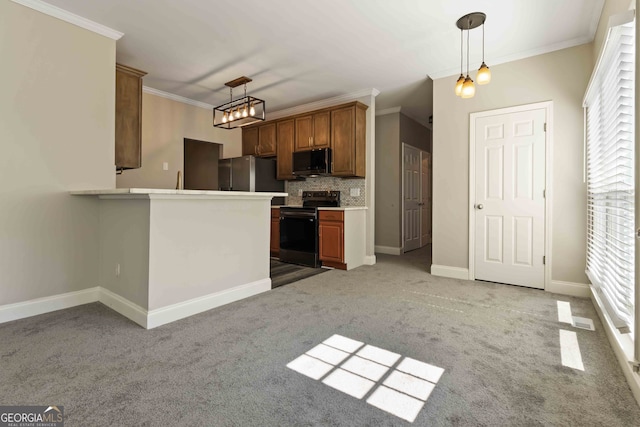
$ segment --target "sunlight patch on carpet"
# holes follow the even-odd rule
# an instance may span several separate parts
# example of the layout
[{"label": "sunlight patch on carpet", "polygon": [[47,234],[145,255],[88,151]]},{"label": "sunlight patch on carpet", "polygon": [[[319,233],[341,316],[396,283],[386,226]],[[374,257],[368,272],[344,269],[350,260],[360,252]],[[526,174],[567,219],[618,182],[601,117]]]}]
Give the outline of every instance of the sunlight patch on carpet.
[{"label": "sunlight patch on carpet", "polygon": [[287,367],[295,371],[358,399],[366,398],[368,404],[410,422],[414,421],[425,404],[444,372],[443,368],[400,355],[396,353],[336,334],[322,342],[288,364]]}]

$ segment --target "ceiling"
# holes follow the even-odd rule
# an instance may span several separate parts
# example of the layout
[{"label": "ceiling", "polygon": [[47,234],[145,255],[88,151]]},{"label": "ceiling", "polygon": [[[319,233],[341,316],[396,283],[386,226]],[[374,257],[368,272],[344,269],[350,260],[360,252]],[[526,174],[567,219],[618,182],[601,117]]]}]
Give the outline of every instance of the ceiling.
[{"label": "ceiling", "polygon": [[[124,33],[117,45],[117,62],[147,71],[144,84],[155,89],[214,105],[228,101],[229,93],[224,83],[244,74],[254,80],[248,86],[249,94],[266,100],[271,112],[310,102],[371,88],[381,90],[376,102],[379,109],[401,106],[402,112],[425,124],[431,112],[432,96],[430,78],[452,76],[452,85],[460,71],[460,31],[454,24],[461,15],[479,10],[487,14],[485,30],[485,55],[488,66],[588,42],[593,39],[605,0],[322,0],[235,0],[226,2],[205,0],[46,0],[51,4]],[[477,69],[481,60],[482,29],[471,30],[471,69]]]}]

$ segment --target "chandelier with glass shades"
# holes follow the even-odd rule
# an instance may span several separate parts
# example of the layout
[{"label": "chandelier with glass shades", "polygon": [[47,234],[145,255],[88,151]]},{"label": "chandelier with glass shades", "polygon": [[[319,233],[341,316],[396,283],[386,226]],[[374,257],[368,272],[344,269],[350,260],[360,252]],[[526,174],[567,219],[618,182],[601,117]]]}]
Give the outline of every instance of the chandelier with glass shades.
[{"label": "chandelier with glass shades", "polygon": [[[479,12],[474,12],[463,16],[457,20],[456,25],[461,31],[461,73],[455,85],[455,94],[463,98],[471,98],[475,95],[476,89],[473,81],[469,75],[469,31],[482,25],[482,63],[477,73],[476,78],[478,85],[488,84],[491,79],[491,73],[488,66],[484,63],[484,25],[486,18],[486,14]],[[464,31],[467,30],[467,69],[466,78],[463,72],[463,60],[464,56],[463,41]]]},{"label": "chandelier with glass shades", "polygon": [[[213,126],[228,129],[232,129],[244,126],[260,121],[264,121],[266,117],[265,101],[251,96],[247,96],[247,92],[246,85],[253,79],[243,76],[225,83],[225,86],[229,87],[230,95],[230,101],[213,109]],[[233,88],[244,85],[244,96],[235,100],[233,98]]]}]

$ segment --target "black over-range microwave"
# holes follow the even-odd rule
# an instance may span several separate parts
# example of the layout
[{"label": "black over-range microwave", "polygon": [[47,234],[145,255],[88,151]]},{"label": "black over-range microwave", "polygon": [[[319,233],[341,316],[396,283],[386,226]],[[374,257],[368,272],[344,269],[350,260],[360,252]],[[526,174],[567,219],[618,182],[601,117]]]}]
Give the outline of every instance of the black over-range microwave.
[{"label": "black over-range microwave", "polygon": [[331,149],[328,148],[296,152],[293,153],[293,174],[300,176],[323,175],[327,175],[331,174]]}]

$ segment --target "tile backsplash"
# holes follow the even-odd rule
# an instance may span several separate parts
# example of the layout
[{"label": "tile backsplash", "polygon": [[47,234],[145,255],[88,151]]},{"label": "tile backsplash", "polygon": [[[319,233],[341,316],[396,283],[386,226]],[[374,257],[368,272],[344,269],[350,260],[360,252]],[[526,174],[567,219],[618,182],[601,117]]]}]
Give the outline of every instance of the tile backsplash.
[{"label": "tile backsplash", "polygon": [[[366,206],[365,195],[365,189],[366,179],[361,178],[347,179],[332,177],[317,177],[299,181],[287,181],[285,187],[285,192],[289,193],[286,202],[287,205],[302,205],[302,197],[298,195],[300,190],[305,191],[317,191],[324,190],[341,191],[341,206]],[[360,189],[360,196],[350,196],[351,189]]]}]

